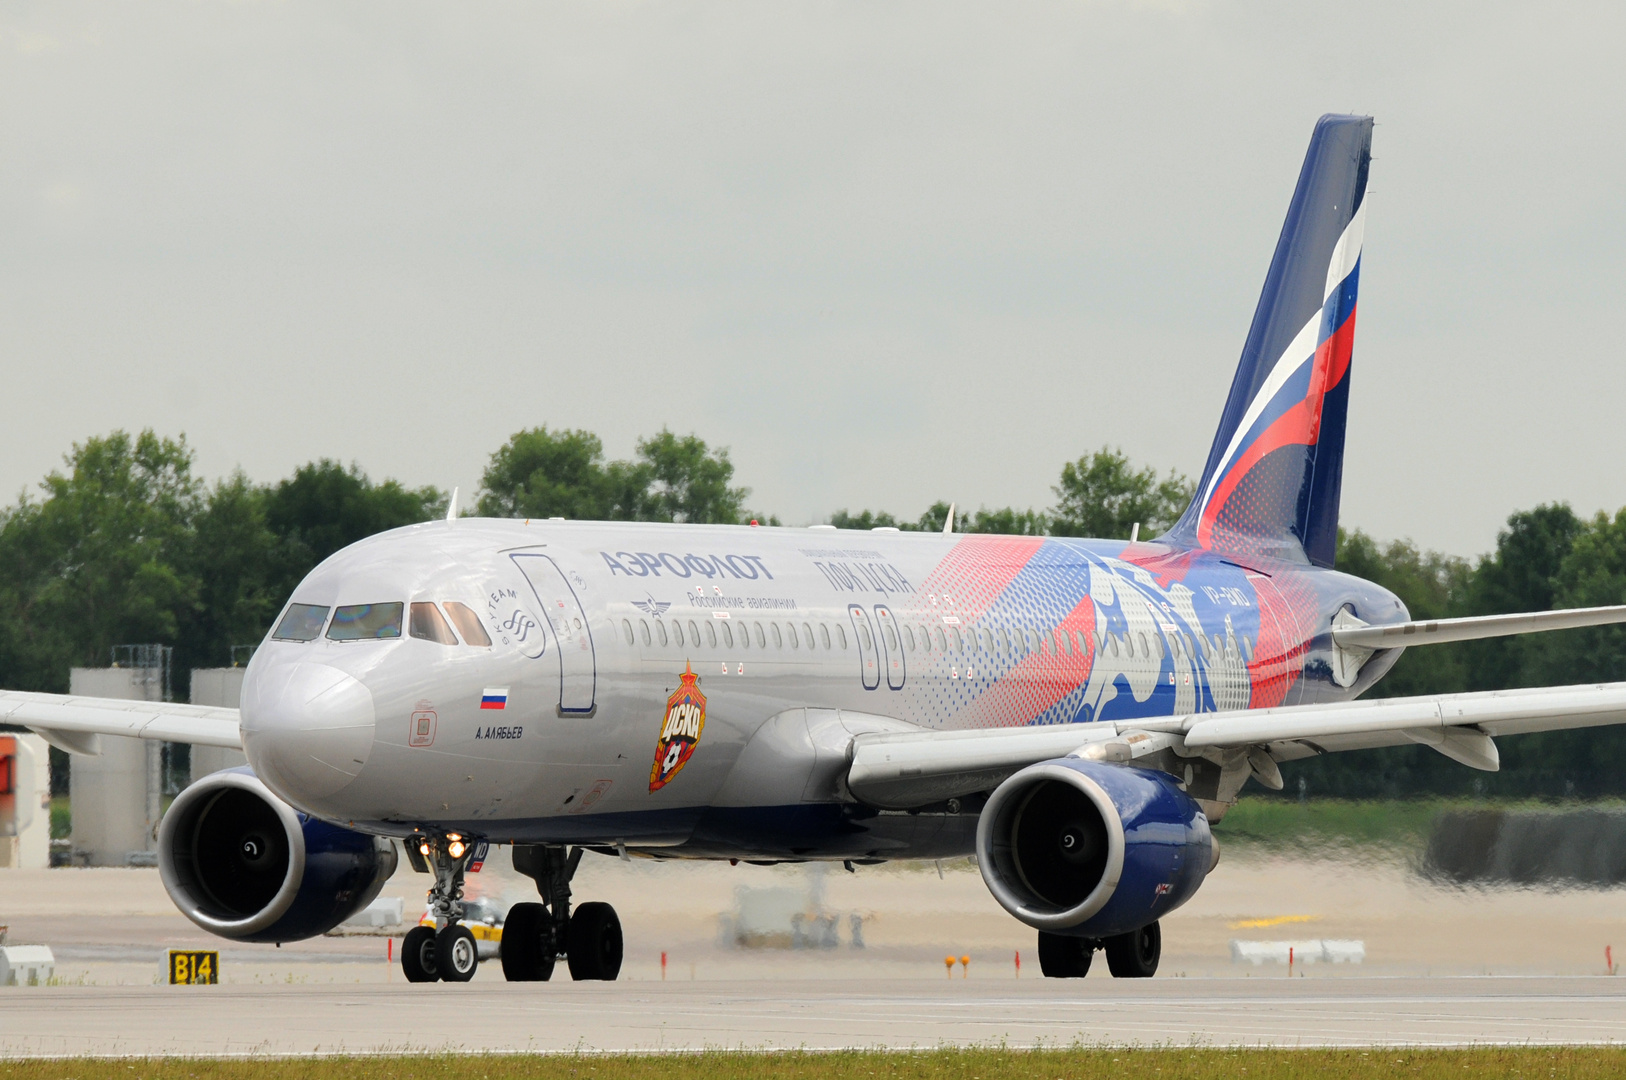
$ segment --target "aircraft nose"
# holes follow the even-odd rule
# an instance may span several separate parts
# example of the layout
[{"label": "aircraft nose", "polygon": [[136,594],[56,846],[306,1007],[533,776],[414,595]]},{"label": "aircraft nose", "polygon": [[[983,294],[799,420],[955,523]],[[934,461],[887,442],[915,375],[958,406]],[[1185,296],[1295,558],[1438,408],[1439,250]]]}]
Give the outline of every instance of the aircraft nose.
[{"label": "aircraft nose", "polygon": [[371,692],[351,675],[327,665],[304,662],[257,669],[252,665],[245,675],[240,716],[245,751],[258,776],[274,790],[304,804],[339,792],[355,778],[367,761],[374,739],[376,714]]}]

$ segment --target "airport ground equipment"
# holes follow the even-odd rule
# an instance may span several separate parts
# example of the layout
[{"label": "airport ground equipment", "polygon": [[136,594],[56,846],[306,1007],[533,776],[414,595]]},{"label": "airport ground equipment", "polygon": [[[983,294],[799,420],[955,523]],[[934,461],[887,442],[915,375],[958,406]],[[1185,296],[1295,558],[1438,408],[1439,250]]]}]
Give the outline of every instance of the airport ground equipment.
[{"label": "airport ground equipment", "polygon": [[49,865],[51,801],[48,745],[39,736],[26,733],[0,733],[0,869],[43,869]]},{"label": "airport ground equipment", "polygon": [[1100,950],[1115,977],[1150,976],[1161,957],[1160,919],[1198,890],[1219,859],[1210,831],[1249,781],[1280,790],[1280,763],[1331,752],[1419,743],[1473,769],[1496,770],[1501,736],[1626,722],[1626,683],[1359,700],[1410,646],[1626,621],[1626,607],[1416,622],[1393,592],[1334,568],[1372,130],[1370,117],[1328,116],[1318,120],[1196,493],[1177,524],[1152,540],[450,517],[373,536],[331,555],[301,582],[244,671],[238,709],[0,691],[0,722],[24,725],[79,753],[105,735],[178,740],[245,752],[250,766],[202,777],[177,799],[160,829],[158,858],[170,896],[198,924],[239,941],[282,941],[319,933],[364,907],[395,863],[394,839],[433,881],[435,929],[413,929],[403,961],[410,978],[469,978],[479,961],[462,921],[461,886],[470,844],[509,844],[542,898],[510,911],[503,972],[516,981],[547,979],[562,956],[574,978],[616,978],[624,950],[619,919],[602,903],[572,904],[570,883],[583,852],[615,858],[838,862],[850,869],[885,861],[978,855],[984,881],[1002,907],[1039,932],[1042,970],[1077,977]]}]

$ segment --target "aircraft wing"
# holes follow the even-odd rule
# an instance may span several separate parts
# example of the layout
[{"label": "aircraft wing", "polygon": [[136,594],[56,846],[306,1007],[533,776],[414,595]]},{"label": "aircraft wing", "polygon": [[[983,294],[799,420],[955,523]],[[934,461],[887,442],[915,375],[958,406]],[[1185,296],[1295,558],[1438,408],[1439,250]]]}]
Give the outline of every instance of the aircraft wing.
[{"label": "aircraft wing", "polygon": [[64,751],[92,754],[100,753],[98,736],[103,734],[241,749],[238,709],[13,691],[0,691],[0,723],[27,727]]},{"label": "aircraft wing", "polygon": [[1069,725],[946,732],[865,733],[854,740],[847,782],[854,797],[881,808],[904,809],[988,789],[1014,771],[1037,762],[1074,753],[1115,761],[1129,761],[1166,748],[1181,756],[1254,761],[1253,773],[1266,783],[1281,783],[1273,763],[1344,750],[1422,743],[1468,766],[1494,772],[1500,765],[1495,736],[1626,723],[1626,682],[1384,699]]}]

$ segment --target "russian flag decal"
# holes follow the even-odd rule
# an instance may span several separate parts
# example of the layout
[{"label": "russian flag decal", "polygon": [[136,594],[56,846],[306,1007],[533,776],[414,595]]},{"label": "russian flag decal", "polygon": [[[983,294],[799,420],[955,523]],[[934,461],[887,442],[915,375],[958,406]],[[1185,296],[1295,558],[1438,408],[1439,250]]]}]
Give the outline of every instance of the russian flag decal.
[{"label": "russian flag decal", "polygon": [[501,710],[505,708],[508,698],[508,688],[487,688],[483,691],[480,708],[487,709]]}]

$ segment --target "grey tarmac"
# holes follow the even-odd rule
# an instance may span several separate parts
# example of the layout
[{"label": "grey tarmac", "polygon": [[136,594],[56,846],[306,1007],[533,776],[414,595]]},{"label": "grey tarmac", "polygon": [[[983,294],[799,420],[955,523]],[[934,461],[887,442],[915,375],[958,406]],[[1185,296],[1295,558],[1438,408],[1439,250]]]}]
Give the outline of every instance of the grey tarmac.
[{"label": "grey tarmac", "polygon": [[995,988],[966,981],[823,981],[793,986],[761,981],[420,985],[145,987],[52,987],[5,991],[0,1014],[0,1057],[89,1055],[290,1055],[434,1051],[565,1052],[876,1047],[898,1049],[977,1044],[1032,1046],[1102,1045],[1451,1046],[1482,1044],[1597,1044],[1626,1042],[1626,981],[1600,976],[1471,976],[1366,978],[1168,978],[1132,983],[1102,978],[1073,981],[1026,979]]}]

